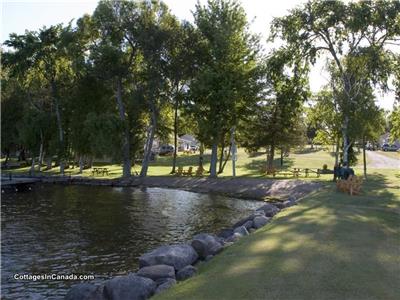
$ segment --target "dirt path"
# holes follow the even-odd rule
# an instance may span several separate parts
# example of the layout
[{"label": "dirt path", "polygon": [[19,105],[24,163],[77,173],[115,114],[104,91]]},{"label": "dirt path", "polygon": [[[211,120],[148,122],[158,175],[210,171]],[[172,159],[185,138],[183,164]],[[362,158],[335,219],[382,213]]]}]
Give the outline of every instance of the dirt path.
[{"label": "dirt path", "polygon": [[368,165],[368,166],[372,168],[385,169],[400,169],[400,161],[399,159],[391,158],[376,152],[377,151],[367,151]]}]

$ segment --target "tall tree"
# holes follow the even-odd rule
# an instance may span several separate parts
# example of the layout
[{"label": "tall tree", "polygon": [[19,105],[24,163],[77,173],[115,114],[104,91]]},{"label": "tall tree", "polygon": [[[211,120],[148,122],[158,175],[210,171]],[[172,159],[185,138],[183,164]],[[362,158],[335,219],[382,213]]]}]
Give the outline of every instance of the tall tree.
[{"label": "tall tree", "polygon": [[137,43],[138,27],[140,23],[140,10],[138,2],[128,1],[100,1],[93,15],[93,25],[96,31],[93,31],[93,43],[91,49],[91,59],[95,66],[97,75],[104,80],[108,80],[111,85],[114,92],[120,120],[123,125],[122,159],[123,163],[123,176],[127,177],[131,175],[130,128],[128,121],[126,106],[126,91],[127,79],[131,74],[133,66],[138,58],[138,48]]},{"label": "tall tree", "polygon": [[210,142],[212,151],[210,169],[210,177],[217,177],[217,155],[218,145],[223,138],[223,133],[228,132],[233,126],[237,125],[239,120],[245,117],[246,108],[249,103],[256,101],[259,90],[258,80],[260,75],[257,63],[257,56],[259,47],[257,38],[249,33],[245,10],[235,1],[210,0],[205,7],[197,3],[194,15],[195,23],[201,35],[202,41],[205,45],[206,51],[199,66],[199,70],[190,85],[191,98],[194,104],[192,108],[197,116],[202,136],[207,138]]},{"label": "tall tree", "polygon": [[10,67],[13,75],[20,78],[28,83],[38,77],[40,78],[42,84],[48,88],[54,107],[55,116],[57,121],[58,139],[58,157],[60,161],[60,172],[64,175],[65,157],[65,132],[62,112],[61,93],[64,85],[70,80],[71,72],[71,64],[65,52],[65,42],[64,35],[68,28],[63,28],[61,24],[42,29],[37,32],[27,32],[23,35],[10,34],[10,39],[5,42],[6,45],[14,50],[4,53],[4,64]]},{"label": "tall tree", "polygon": [[363,74],[364,78],[375,83],[380,83],[385,86],[391,69],[387,59],[389,50],[386,46],[390,44],[397,44],[400,33],[400,20],[398,16],[400,12],[400,2],[393,0],[387,1],[367,1],[344,3],[340,1],[323,2],[319,1],[309,1],[301,7],[292,10],[289,15],[279,18],[275,18],[272,25],[273,37],[280,37],[291,47],[301,50],[305,58],[314,63],[316,59],[321,53],[325,53],[334,61],[343,89],[345,102],[342,106],[343,113],[342,130],[344,162],[348,163],[348,151],[351,145],[348,133],[350,120],[348,115],[350,106],[357,98],[359,90],[357,83],[351,79],[351,72],[348,72],[343,64],[345,60],[343,58],[358,57],[362,56],[365,60]]}]

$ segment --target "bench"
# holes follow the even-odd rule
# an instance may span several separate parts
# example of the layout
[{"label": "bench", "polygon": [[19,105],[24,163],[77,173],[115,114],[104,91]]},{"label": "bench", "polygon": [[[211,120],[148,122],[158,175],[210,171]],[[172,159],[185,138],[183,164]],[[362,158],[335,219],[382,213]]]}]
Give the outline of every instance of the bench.
[{"label": "bench", "polygon": [[341,179],[336,182],[337,189],[342,192],[348,193],[351,195],[356,195],[360,193],[361,187],[363,181],[362,177],[357,176],[353,175],[351,175],[346,179],[348,180]]}]

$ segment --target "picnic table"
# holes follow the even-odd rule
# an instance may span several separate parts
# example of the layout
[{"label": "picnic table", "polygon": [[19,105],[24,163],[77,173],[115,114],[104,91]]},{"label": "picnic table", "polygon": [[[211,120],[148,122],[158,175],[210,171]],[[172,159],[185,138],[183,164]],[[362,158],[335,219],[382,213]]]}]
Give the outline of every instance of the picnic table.
[{"label": "picnic table", "polygon": [[98,167],[96,167],[92,169],[92,173],[93,177],[96,173],[96,175],[100,175],[101,174],[102,176],[107,175],[109,174],[108,169],[109,168]]}]

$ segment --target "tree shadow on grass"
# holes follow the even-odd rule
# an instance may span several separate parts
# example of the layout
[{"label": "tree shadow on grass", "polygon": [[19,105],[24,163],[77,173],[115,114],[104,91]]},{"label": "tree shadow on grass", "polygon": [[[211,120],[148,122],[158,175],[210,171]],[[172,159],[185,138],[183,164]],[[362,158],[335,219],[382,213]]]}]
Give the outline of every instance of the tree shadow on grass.
[{"label": "tree shadow on grass", "polygon": [[295,154],[307,154],[319,152],[324,150],[320,148],[316,149],[318,148],[315,148],[311,149],[310,147],[305,147],[307,148],[301,148],[297,149],[294,151],[292,152]]},{"label": "tree shadow on grass", "polygon": [[[263,176],[263,169],[265,169],[266,165],[266,160],[252,160],[252,161],[241,166],[241,168],[246,169],[247,172],[252,175],[258,175]],[[286,158],[288,157],[284,158],[284,162],[283,166],[280,165],[281,161],[280,158],[275,158],[273,164],[274,167],[278,170],[287,171],[292,168],[293,168],[294,164],[294,159],[292,158]]]},{"label": "tree shadow on grass", "polygon": [[[195,154],[193,155],[181,155],[177,156],[177,166],[187,167],[188,166],[198,166],[199,162],[199,154]],[[171,167],[172,169],[172,157],[170,156],[159,156],[155,161],[150,163],[150,166],[159,167]],[[203,157],[203,164],[206,164],[210,162],[211,155],[209,154],[204,154]]]}]

